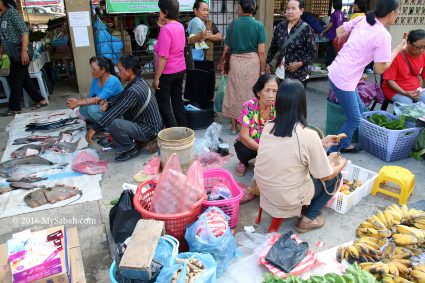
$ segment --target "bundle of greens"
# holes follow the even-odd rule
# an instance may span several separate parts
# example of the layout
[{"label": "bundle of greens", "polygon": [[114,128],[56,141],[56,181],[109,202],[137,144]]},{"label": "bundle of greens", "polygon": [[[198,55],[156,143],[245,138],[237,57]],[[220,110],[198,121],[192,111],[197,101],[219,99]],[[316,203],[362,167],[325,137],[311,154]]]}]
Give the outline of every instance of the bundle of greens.
[{"label": "bundle of greens", "polygon": [[396,104],[395,103],[394,110],[397,116],[406,116],[407,121],[413,121],[413,122],[420,118],[425,116],[425,104],[422,102],[418,102],[410,105]]},{"label": "bundle of greens", "polygon": [[329,273],[323,276],[319,276],[315,275],[305,280],[295,276],[291,276],[284,279],[274,276],[269,273],[266,273],[264,283],[378,283],[374,276],[368,272],[363,270],[355,263],[347,268],[344,275],[340,275],[333,273]]},{"label": "bundle of greens", "polygon": [[413,148],[410,155],[417,160],[423,160],[421,159],[425,158],[425,128],[422,128],[420,132],[417,139],[416,143]]},{"label": "bundle of greens", "polygon": [[383,114],[373,114],[369,117],[369,121],[372,123],[384,128],[392,130],[401,130],[406,128],[405,124],[406,120],[406,116],[402,116],[398,119],[389,119]]}]

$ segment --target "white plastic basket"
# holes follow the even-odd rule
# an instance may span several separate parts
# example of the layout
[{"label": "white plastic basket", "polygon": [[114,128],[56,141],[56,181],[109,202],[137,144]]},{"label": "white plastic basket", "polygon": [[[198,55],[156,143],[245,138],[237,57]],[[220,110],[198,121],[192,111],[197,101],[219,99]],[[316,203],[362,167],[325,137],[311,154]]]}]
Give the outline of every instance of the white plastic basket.
[{"label": "white plastic basket", "polygon": [[40,71],[44,65],[44,62],[42,58],[40,57],[39,57],[32,60],[29,65],[29,70],[28,68],[29,73],[36,73]]},{"label": "white plastic basket", "polygon": [[358,188],[348,195],[342,194],[344,193],[337,192],[331,205],[329,207],[339,213],[344,214],[351,209],[351,207],[359,203],[361,199],[370,194],[376,178],[377,177],[377,173],[352,164],[351,162],[347,162],[347,164],[343,171],[344,178],[350,181],[359,180],[364,184]]}]

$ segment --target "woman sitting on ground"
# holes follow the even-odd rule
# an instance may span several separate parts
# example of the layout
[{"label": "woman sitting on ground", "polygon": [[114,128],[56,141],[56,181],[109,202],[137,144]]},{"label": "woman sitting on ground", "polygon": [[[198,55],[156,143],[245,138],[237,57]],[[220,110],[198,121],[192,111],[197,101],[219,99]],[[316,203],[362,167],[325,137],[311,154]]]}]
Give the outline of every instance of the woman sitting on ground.
[{"label": "woman sitting on ground", "polygon": [[260,193],[260,206],[273,217],[279,218],[300,217],[302,206],[309,205],[296,227],[297,231],[301,233],[322,227],[325,223],[324,217],[320,213],[332,196],[333,192],[337,189],[341,174],[340,174],[346,163],[346,159],[340,158],[338,163],[334,168],[330,163],[324,149],[338,143],[338,136],[328,136],[321,140],[315,131],[308,128],[306,120],[307,112],[305,90],[302,83],[296,80],[285,79],[279,87],[276,102],[276,119],[265,126],[260,141],[255,166],[255,177]]},{"label": "woman sitting on ground", "polygon": [[104,114],[100,109],[99,105],[101,101],[106,101],[120,93],[123,89],[121,82],[116,76],[113,62],[109,59],[104,57],[92,57],[89,62],[91,66],[93,78],[90,91],[88,98],[81,99],[71,98],[68,99],[66,105],[68,108],[73,109],[79,106],[79,113],[87,120],[91,122],[95,122],[101,119]]},{"label": "woman sitting on ground", "polygon": [[238,122],[240,123],[241,127],[240,133],[235,142],[235,149],[239,162],[234,173],[238,176],[243,176],[245,173],[248,166],[248,162],[257,156],[258,144],[264,127],[267,122],[275,118],[275,110],[274,106],[278,85],[278,79],[275,75],[268,74],[260,76],[260,77],[252,89],[254,93],[255,97],[245,102],[242,107]]},{"label": "woman sitting on ground", "polygon": [[421,76],[423,81],[425,82],[425,30],[419,29],[410,32],[407,38],[407,47],[405,51],[400,52],[394,60],[389,69],[387,69],[383,76],[384,81],[383,82],[382,89],[384,94],[387,99],[396,102],[409,105],[419,101],[425,102],[425,91],[418,88],[425,87],[425,83],[420,82],[419,76]]}]

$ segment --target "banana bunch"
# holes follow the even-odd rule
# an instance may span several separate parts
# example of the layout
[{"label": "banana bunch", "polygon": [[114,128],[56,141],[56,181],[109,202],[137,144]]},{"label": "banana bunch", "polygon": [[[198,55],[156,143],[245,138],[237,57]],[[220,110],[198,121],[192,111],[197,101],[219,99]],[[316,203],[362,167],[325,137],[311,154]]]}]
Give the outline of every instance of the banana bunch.
[{"label": "banana bunch", "polygon": [[421,264],[418,265],[414,266],[413,265],[411,272],[410,270],[410,275],[411,279],[415,281],[416,282],[425,282],[425,265]]},{"label": "banana bunch", "polygon": [[377,280],[381,280],[383,282],[410,282],[404,278],[408,278],[411,271],[410,266],[411,262],[409,260],[399,259],[392,259],[391,261],[385,262],[382,261],[373,263],[372,262],[362,263],[359,264],[362,269],[369,272],[377,278]]},{"label": "banana bunch", "polygon": [[410,209],[405,205],[398,206],[397,204],[393,204],[389,206],[388,206],[385,211],[388,211],[392,216],[395,221],[394,222],[395,225],[402,224],[406,224],[421,229],[425,229],[425,211],[414,209]]},{"label": "banana bunch", "polygon": [[385,238],[389,238],[392,234],[391,230],[394,224],[394,220],[391,213],[385,211],[385,212],[380,211],[376,214],[366,220],[365,222],[361,223],[356,232],[357,236],[361,238],[366,236],[370,237]]}]

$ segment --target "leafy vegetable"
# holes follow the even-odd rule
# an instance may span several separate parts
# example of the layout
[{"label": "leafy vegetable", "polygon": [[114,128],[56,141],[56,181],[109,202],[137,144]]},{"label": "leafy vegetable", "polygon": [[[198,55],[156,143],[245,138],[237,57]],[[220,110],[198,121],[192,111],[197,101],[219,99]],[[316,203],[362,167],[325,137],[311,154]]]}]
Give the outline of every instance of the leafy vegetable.
[{"label": "leafy vegetable", "polygon": [[323,276],[318,276],[316,275],[312,276],[308,279],[302,279],[298,277],[294,276],[290,276],[284,279],[274,276],[269,273],[265,274],[265,278],[264,283],[378,283],[374,276],[367,272],[363,270],[355,263],[347,268],[344,275],[339,275],[335,273],[329,273]]},{"label": "leafy vegetable", "polygon": [[425,128],[423,128],[419,133],[416,144],[414,146],[412,150],[410,155],[417,160],[422,160],[425,155]]},{"label": "leafy vegetable", "polygon": [[394,119],[390,120],[383,114],[373,114],[369,117],[369,121],[372,123],[390,130],[400,130],[405,129],[406,116],[402,116],[398,119]]}]

